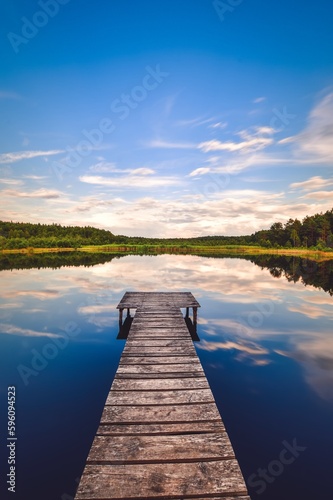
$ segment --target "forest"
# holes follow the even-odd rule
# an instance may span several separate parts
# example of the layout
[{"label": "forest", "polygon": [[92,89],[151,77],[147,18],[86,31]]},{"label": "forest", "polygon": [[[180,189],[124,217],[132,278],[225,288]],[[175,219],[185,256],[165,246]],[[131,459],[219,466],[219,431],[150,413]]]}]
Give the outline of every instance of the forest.
[{"label": "forest", "polygon": [[110,231],[89,226],[82,227],[78,226],[63,226],[59,224],[37,224],[21,222],[12,222],[0,221],[0,249],[50,248],[72,248],[76,249],[86,246],[113,245],[157,245],[183,247],[200,246],[220,246],[231,245],[260,246],[266,248],[307,248],[321,250],[328,250],[333,249],[333,208],[329,211],[305,217],[302,221],[290,218],[286,223],[276,222],[268,229],[258,231],[251,235],[239,236],[206,236],[191,238],[159,238],[133,237],[121,235],[115,235]]}]

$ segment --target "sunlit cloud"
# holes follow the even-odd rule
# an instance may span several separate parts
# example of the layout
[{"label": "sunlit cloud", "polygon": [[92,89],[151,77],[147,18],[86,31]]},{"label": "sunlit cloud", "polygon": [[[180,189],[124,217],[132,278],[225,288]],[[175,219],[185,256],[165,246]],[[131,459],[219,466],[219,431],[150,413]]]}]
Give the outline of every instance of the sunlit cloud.
[{"label": "sunlit cloud", "polygon": [[327,309],[319,307],[320,306],[314,306],[307,303],[308,304],[296,305],[292,305],[288,307],[289,311],[298,313],[303,315],[311,319],[316,319],[320,317],[330,317],[331,320],[333,320],[333,313],[332,309],[327,310]]},{"label": "sunlit cloud", "polygon": [[56,199],[62,197],[62,193],[58,191],[54,190],[41,188],[37,190],[28,192],[13,190],[8,189],[3,191],[1,195],[6,196],[21,198],[33,198],[52,199]]},{"label": "sunlit cloud", "polygon": [[308,119],[308,123],[305,129],[298,135],[293,138],[296,154],[305,156],[313,161],[324,163],[332,164],[333,156],[333,92],[330,92],[319,100],[310,113]]},{"label": "sunlit cloud", "polygon": [[175,185],[179,183],[178,179],[174,177],[160,176],[151,177],[147,178],[147,175],[150,175],[154,172],[149,169],[137,169],[140,171],[133,170],[131,174],[125,176],[113,177],[92,176],[84,175],[79,177],[80,181],[88,184],[99,185],[107,187],[124,188],[128,189],[139,188],[150,188],[154,187]]},{"label": "sunlit cloud", "polygon": [[290,189],[300,189],[306,191],[310,191],[333,185],[333,179],[324,179],[323,177],[319,176],[314,176],[305,181],[297,182],[290,184]]},{"label": "sunlit cloud", "polygon": [[12,163],[23,160],[26,160],[38,157],[49,156],[57,155],[65,152],[65,150],[50,150],[48,151],[28,151],[12,152],[8,153],[0,154],[0,164],[5,163]]}]

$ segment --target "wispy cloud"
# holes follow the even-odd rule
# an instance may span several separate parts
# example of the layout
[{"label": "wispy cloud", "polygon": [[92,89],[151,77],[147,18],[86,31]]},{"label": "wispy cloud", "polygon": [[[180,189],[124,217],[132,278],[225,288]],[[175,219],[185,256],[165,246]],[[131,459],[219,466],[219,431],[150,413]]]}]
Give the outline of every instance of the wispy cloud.
[{"label": "wispy cloud", "polygon": [[308,123],[305,129],[298,135],[287,139],[291,142],[295,144],[295,154],[301,156],[305,156],[309,159],[322,163],[327,163],[331,166],[333,159],[333,91],[322,97],[316,106],[311,111],[308,118]]},{"label": "wispy cloud", "polygon": [[21,95],[15,92],[10,91],[6,91],[0,90],[0,99],[7,100],[19,100],[23,97]]},{"label": "wispy cloud", "polygon": [[0,183],[3,184],[11,186],[18,186],[23,184],[24,183],[20,180],[16,179],[2,178],[1,180],[0,178]]},{"label": "wispy cloud", "polygon": [[254,131],[248,130],[242,130],[236,134],[244,140],[240,142],[212,140],[200,143],[197,147],[205,152],[216,151],[239,152],[248,152],[260,150],[270,145],[274,142],[270,136],[276,133],[276,130],[270,127],[264,126],[260,127],[256,127]]},{"label": "wispy cloud", "polygon": [[262,96],[260,97],[258,97],[253,100],[253,103],[256,104],[263,102],[266,100],[266,97]]},{"label": "wispy cloud", "polygon": [[45,189],[44,188],[37,190],[28,192],[28,191],[25,192],[21,191],[8,189],[3,191],[2,195],[5,196],[17,197],[22,198],[31,198],[52,199],[56,199],[62,197],[62,193],[58,191],[49,189]]},{"label": "wispy cloud", "polygon": [[190,171],[189,177],[193,177],[205,175],[211,172],[211,168],[209,167],[201,167],[196,169],[191,172]]},{"label": "wispy cloud", "polygon": [[176,123],[177,126],[181,126],[188,127],[192,128],[208,124],[215,120],[214,117],[209,118],[201,117],[195,117],[197,118],[190,119],[178,120]]},{"label": "wispy cloud", "polygon": [[37,157],[50,156],[60,154],[65,152],[65,150],[49,150],[47,151],[28,151],[12,152],[8,153],[0,154],[0,164],[7,163],[12,163],[23,160],[31,159]]},{"label": "wispy cloud", "polygon": [[115,163],[106,162],[104,161],[100,161],[100,162],[96,164],[89,167],[89,171],[96,173],[113,173],[119,171]]},{"label": "wispy cloud", "polygon": [[145,145],[146,147],[151,148],[172,149],[194,149],[196,148],[196,144],[190,143],[174,142],[157,139],[146,142]]},{"label": "wispy cloud", "polygon": [[61,335],[46,332],[42,331],[37,331],[29,329],[18,327],[14,325],[8,324],[0,323],[0,333],[4,334],[8,334],[20,336],[37,337],[59,338]]},{"label": "wispy cloud", "polygon": [[155,187],[176,185],[180,182],[175,177],[159,176],[153,176],[153,171],[149,169],[135,169],[128,175],[114,177],[94,176],[84,175],[79,177],[80,181],[89,184],[121,188],[131,189],[136,188],[147,189]]},{"label": "wispy cloud", "polygon": [[305,191],[309,191],[314,190],[320,188],[327,187],[333,185],[333,179],[325,179],[320,176],[314,176],[309,179],[305,181],[298,182],[292,183],[289,187],[294,190],[295,189],[300,189]]},{"label": "wispy cloud", "polygon": [[225,129],[228,125],[228,123],[226,122],[217,122],[215,123],[210,125],[209,128],[218,129]]}]

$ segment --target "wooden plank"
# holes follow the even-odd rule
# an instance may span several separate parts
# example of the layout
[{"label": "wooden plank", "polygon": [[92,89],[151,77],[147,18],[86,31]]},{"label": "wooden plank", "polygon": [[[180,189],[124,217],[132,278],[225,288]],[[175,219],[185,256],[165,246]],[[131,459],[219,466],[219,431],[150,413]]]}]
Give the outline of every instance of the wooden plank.
[{"label": "wooden plank", "polygon": [[168,364],[168,366],[160,365],[132,365],[120,364],[117,371],[118,374],[162,374],[166,372],[169,373],[180,373],[185,372],[200,373],[204,373],[201,365],[199,361],[195,359],[195,361],[189,363],[175,364]]},{"label": "wooden plank", "polygon": [[211,462],[199,462],[190,464],[182,463],[165,463],[162,468],[160,464],[126,465],[115,465],[103,466],[87,465],[83,474],[76,498],[80,500],[89,500],[94,499],[105,500],[110,498],[127,499],[138,498],[138,487],[140,497],[147,499],[164,498],[169,495],[173,498],[178,497],[185,499],[192,496],[218,494],[226,496],[247,495],[246,487],[236,459]]},{"label": "wooden plank", "polygon": [[202,376],[198,378],[189,378],[149,379],[121,379],[115,378],[111,388],[112,391],[121,391],[123,390],[128,391],[132,390],[135,391],[139,390],[154,391],[163,390],[161,391],[172,390],[198,389],[197,390],[210,388],[206,378]]},{"label": "wooden plank", "polygon": [[129,356],[122,356],[119,366],[126,365],[163,365],[178,364],[197,363],[197,358],[195,354],[184,356],[179,355],[177,356],[166,356],[162,354],[154,356],[146,354],[142,354],[141,356],[127,355]]},{"label": "wooden plank", "polygon": [[196,378],[200,376],[205,377],[204,372],[195,372],[191,371],[185,372],[170,372],[165,369],[165,371],[158,373],[121,373],[120,374],[118,370],[114,378],[121,379],[164,379],[185,378]]},{"label": "wooden plank", "polygon": [[174,423],[200,421],[220,421],[220,416],[215,404],[211,403],[199,403],[201,404],[181,405],[166,405],[138,406],[134,405],[128,406],[111,406],[105,405],[101,420],[102,423],[129,423],[133,424],[150,423],[162,423],[167,422]]},{"label": "wooden plank", "polygon": [[115,465],[125,463],[135,464],[136,463],[159,463],[163,464],[166,462],[193,462],[205,460],[224,459],[234,459],[235,455],[229,439],[227,433],[213,433],[209,434],[202,434],[137,436],[96,436],[88,457],[87,463],[93,464],[103,464],[104,461]]},{"label": "wooden plank", "polygon": [[221,420],[219,421],[200,421],[176,423],[162,423],[158,424],[154,423],[144,424],[128,424],[108,423],[100,425],[96,434],[99,435],[148,435],[157,434],[161,435],[170,434],[189,434],[198,433],[225,432],[224,426]]},{"label": "wooden plank", "polygon": [[156,404],[161,405],[193,403],[206,402],[214,402],[214,398],[210,389],[186,389],[185,390],[153,391],[117,391],[111,390],[106,401],[105,405],[129,405],[133,404],[138,405],[152,405]]},{"label": "wooden plank", "polygon": [[127,345],[124,349],[123,353],[123,357],[130,356],[146,355],[151,356],[188,356],[197,356],[196,351],[193,345],[189,344],[180,347],[178,346],[172,347],[150,346],[148,347]]},{"label": "wooden plank", "polygon": [[193,347],[193,342],[191,338],[178,340],[170,339],[164,339],[164,338],[156,340],[152,338],[148,338],[147,340],[141,339],[137,340],[134,335],[130,339],[128,338],[124,349],[131,347],[185,347],[189,346]]}]

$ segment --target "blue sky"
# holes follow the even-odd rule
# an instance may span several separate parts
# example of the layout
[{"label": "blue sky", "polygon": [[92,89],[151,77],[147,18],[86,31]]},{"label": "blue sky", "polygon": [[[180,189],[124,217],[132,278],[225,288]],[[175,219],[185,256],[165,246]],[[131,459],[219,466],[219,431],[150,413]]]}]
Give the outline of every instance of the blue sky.
[{"label": "blue sky", "polygon": [[117,234],[167,237],[218,234],[249,234],[274,223],[330,209],[333,205],[333,4],[327,0],[316,3],[300,1],[229,0],[216,2],[208,0],[112,1],[42,0],[38,2],[18,0],[1,7],[0,147],[1,220],[88,225],[106,228]]}]

